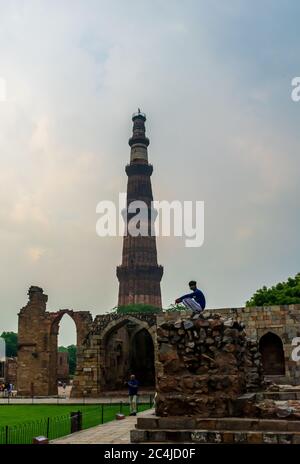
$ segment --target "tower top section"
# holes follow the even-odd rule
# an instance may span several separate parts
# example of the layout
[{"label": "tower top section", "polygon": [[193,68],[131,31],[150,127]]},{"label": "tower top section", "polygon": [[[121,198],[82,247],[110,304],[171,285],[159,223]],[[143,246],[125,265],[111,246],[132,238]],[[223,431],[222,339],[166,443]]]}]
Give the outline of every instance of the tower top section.
[{"label": "tower top section", "polygon": [[131,138],[130,138],[128,144],[129,142],[130,147],[138,146],[147,147],[148,147],[149,143],[150,143],[149,139],[145,136],[145,125],[146,117],[145,113],[142,113],[139,108],[137,112],[133,113],[132,117],[133,125],[133,133]]}]

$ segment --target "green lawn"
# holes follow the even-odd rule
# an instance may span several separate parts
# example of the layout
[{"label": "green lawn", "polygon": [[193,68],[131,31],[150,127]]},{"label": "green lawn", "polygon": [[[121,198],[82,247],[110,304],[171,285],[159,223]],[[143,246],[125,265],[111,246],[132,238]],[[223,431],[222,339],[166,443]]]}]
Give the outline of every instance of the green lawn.
[{"label": "green lawn", "polygon": [[[34,436],[43,435],[47,436],[51,439],[70,434],[70,412],[82,411],[82,428],[85,429],[102,423],[102,409],[101,405],[46,405],[38,404],[36,405],[0,405],[0,444],[5,443],[31,443]],[[115,415],[120,412],[120,404],[113,405],[109,404],[105,404],[103,408],[103,421],[104,423],[115,419]],[[129,406],[122,405],[122,414],[129,415]],[[149,408],[149,404],[140,404],[138,410],[141,411]]]}]

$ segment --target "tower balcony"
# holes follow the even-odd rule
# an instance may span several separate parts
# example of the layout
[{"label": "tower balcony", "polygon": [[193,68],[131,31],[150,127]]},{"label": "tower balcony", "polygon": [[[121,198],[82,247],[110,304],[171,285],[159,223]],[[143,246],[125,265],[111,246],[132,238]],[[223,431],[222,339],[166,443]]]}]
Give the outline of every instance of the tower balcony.
[{"label": "tower balcony", "polygon": [[134,163],[130,164],[127,164],[125,168],[125,173],[126,171],[127,176],[138,175],[145,175],[150,177],[151,176],[153,171],[153,167],[151,164],[141,163]]}]

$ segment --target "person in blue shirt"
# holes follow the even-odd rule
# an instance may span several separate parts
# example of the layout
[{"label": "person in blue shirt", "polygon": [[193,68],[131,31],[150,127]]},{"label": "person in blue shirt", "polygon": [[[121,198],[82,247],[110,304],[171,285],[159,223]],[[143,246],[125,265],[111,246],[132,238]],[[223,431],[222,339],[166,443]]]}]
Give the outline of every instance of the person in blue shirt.
[{"label": "person in blue shirt", "polygon": [[136,379],[134,374],[130,375],[130,380],[126,383],[128,386],[129,401],[130,407],[130,416],[136,416],[137,410],[137,399],[139,383]]},{"label": "person in blue shirt", "polygon": [[182,297],[176,299],[175,302],[177,304],[182,302],[187,308],[192,309],[193,313],[198,313],[202,312],[205,308],[206,304],[205,296],[201,290],[197,288],[197,284],[196,281],[189,281],[189,286],[192,291],[192,293],[187,294],[182,296]]}]

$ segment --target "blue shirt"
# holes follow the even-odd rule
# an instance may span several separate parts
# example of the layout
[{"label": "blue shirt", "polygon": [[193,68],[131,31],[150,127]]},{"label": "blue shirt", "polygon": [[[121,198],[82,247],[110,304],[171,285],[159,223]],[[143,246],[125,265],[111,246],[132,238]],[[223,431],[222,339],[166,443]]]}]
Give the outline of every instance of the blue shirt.
[{"label": "blue shirt", "polygon": [[205,297],[202,291],[196,288],[197,289],[193,292],[189,294],[187,294],[179,298],[180,302],[181,301],[186,298],[192,298],[200,305],[203,310],[205,309],[206,303]]},{"label": "blue shirt", "polygon": [[137,395],[138,391],[139,383],[137,380],[130,380],[126,383],[128,384],[129,392],[129,396]]}]

